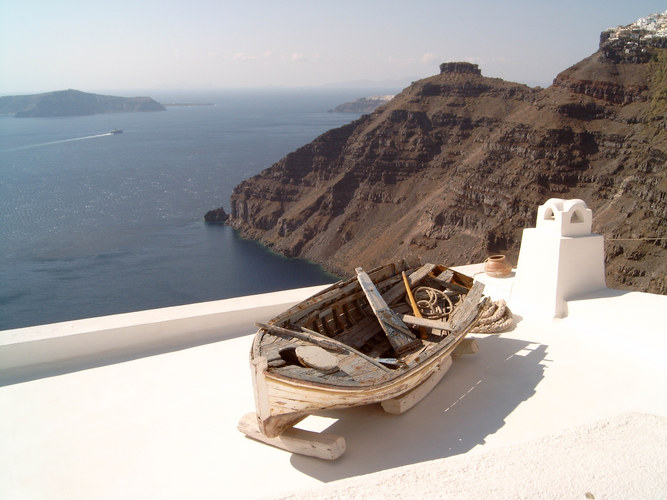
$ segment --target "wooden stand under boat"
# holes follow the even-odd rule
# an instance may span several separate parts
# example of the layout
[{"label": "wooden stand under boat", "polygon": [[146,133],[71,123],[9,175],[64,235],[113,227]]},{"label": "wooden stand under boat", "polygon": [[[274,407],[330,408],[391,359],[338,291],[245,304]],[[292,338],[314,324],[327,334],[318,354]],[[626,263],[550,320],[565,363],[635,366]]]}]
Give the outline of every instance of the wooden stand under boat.
[{"label": "wooden stand under boat", "polygon": [[[338,458],[345,450],[345,439],[340,436],[297,429],[293,426],[314,412],[379,403],[387,413],[399,414],[409,410],[430,393],[451,367],[453,356],[477,351],[475,340],[464,338],[473,326],[482,306],[483,285],[445,267],[428,264],[418,267],[403,263],[382,266],[367,273],[358,268],[357,277],[337,283],[270,320],[267,324],[259,324],[250,355],[256,411],[243,417],[237,428],[249,437],[291,452],[331,460]],[[414,327],[420,335],[416,335],[409,328]]]},{"label": "wooden stand under boat", "polygon": [[238,430],[248,436],[254,439],[290,452],[323,459],[328,460],[334,460],[340,457],[346,451],[346,444],[343,437],[331,434],[320,433],[294,428],[288,428],[283,433],[276,437],[270,438],[262,434],[257,423],[257,415],[253,412],[249,412],[239,421]]}]

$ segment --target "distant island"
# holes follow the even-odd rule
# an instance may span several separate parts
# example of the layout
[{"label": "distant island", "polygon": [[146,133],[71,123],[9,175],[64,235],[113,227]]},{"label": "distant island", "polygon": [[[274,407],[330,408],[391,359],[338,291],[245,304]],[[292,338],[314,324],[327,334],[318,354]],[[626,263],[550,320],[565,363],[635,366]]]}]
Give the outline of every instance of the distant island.
[{"label": "distant island", "polygon": [[40,117],[82,116],[105,113],[156,111],[163,111],[167,109],[156,101],[149,97],[122,97],[94,94],[71,89],[38,94],[0,97],[0,115],[12,115],[17,118]]},{"label": "distant island", "polygon": [[184,102],[182,103],[164,103],[163,105],[166,107],[182,107],[203,106],[215,106],[215,103],[198,102],[186,103],[188,102]]},{"label": "distant island", "polygon": [[378,107],[390,101],[395,95],[382,95],[380,96],[371,96],[357,99],[357,100],[341,104],[330,110],[330,112],[347,113],[369,113],[373,111]]}]

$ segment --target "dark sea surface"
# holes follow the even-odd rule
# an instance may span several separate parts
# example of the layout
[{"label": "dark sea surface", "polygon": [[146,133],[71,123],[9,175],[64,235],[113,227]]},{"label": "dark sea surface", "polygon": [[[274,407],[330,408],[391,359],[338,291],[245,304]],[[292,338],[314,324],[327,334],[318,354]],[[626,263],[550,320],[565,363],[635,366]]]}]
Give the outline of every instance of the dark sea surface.
[{"label": "dark sea surface", "polygon": [[[333,282],[337,278],[305,260],[284,258],[251,241],[243,240],[228,226],[204,224],[203,214],[222,205],[229,212],[229,198],[235,186],[326,131],[354,120],[358,115],[326,112],[339,104],[371,94],[366,90],[263,90],[210,93],[149,94],[161,102],[214,102],[215,106],[170,106],[166,112],[108,114],[80,117],[19,119],[0,116],[0,330],[147,309],[205,301]],[[115,128],[124,130],[122,134],[109,134]]]}]

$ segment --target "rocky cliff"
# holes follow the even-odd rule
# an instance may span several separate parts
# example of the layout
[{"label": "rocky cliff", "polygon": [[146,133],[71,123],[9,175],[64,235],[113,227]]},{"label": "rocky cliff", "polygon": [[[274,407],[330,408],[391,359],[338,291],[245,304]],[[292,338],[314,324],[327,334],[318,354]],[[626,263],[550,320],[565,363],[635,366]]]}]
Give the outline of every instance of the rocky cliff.
[{"label": "rocky cliff", "polygon": [[664,30],[666,15],[661,15],[657,29],[636,24],[603,32],[598,52],[562,72],[546,90],[483,76],[478,66],[466,63],[444,63],[438,75],[413,83],[384,106],[350,124],[328,132],[234,189],[228,222],[244,236],[256,239],[285,255],[309,258],[340,274],[348,274],[358,265],[370,267],[384,261],[410,255],[453,265],[481,261],[492,253],[505,253],[516,263],[523,227],[534,227],[537,207],[551,197],[584,199],[594,213],[593,231],[605,235],[608,286],[667,294],[667,51]]},{"label": "rocky cliff", "polygon": [[57,91],[40,94],[0,97],[0,114],[11,114],[18,118],[37,117],[48,117],[77,116],[116,112],[161,111],[166,110],[162,105],[149,97],[122,97],[94,94],[68,89],[70,90]]}]

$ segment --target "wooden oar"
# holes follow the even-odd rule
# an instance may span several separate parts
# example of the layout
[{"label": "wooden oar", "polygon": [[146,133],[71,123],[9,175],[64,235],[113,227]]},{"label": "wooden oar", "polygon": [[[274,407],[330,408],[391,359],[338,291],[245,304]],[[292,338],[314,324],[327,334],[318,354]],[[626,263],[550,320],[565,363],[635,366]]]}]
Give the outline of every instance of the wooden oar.
[{"label": "wooden oar", "polygon": [[[406,273],[403,270],[402,276],[406,291],[406,294],[408,298],[414,314],[418,318],[423,318],[418,306],[414,298]],[[421,326],[419,328],[421,338],[426,339],[428,335],[425,327]]]}]

